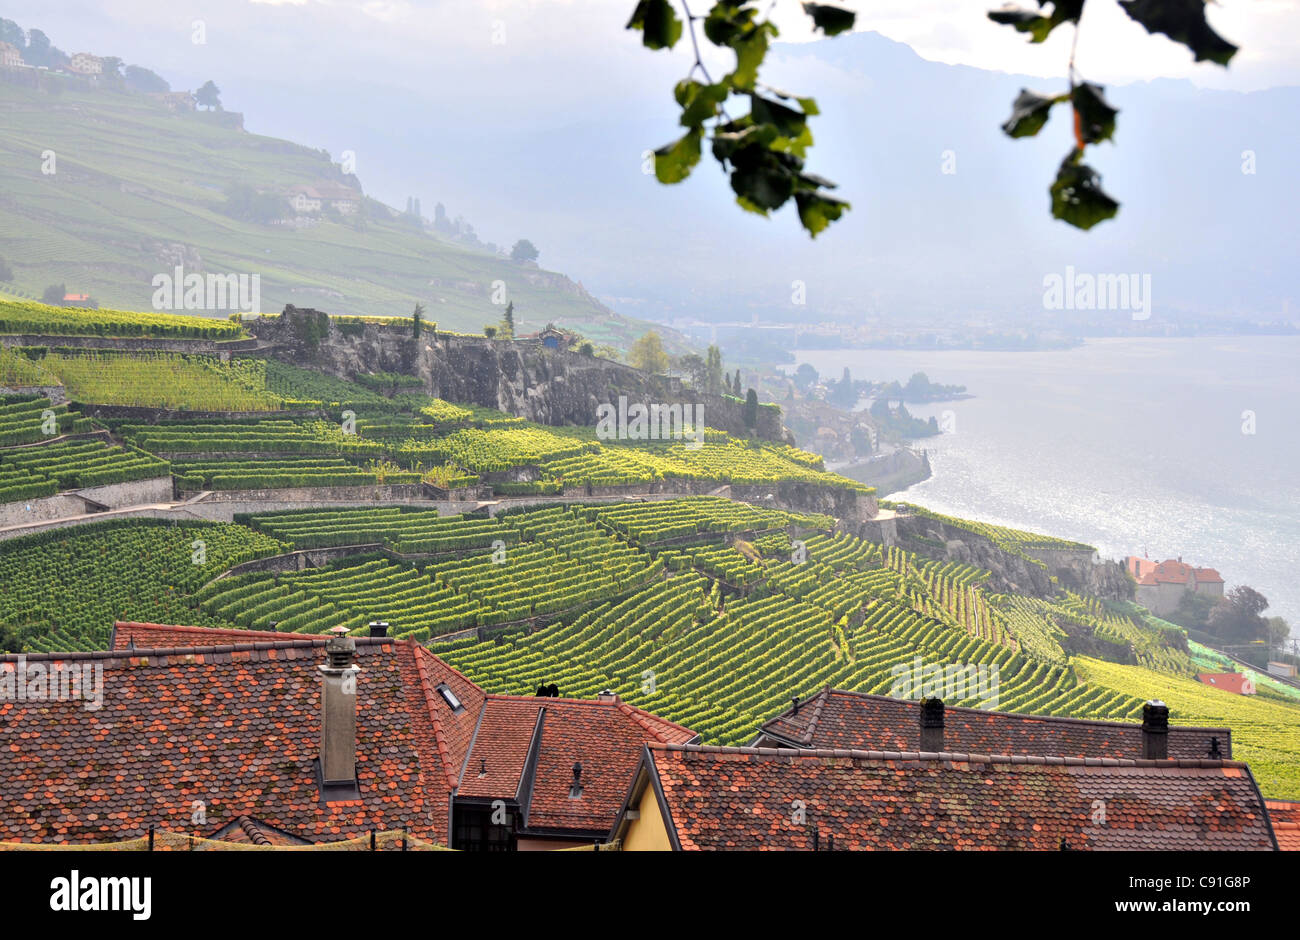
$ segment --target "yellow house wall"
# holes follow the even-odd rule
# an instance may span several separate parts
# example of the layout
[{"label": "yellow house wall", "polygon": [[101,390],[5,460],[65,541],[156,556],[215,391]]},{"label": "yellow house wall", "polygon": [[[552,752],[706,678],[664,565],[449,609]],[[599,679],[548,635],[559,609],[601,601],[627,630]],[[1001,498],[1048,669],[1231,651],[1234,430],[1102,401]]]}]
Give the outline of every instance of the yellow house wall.
[{"label": "yellow house wall", "polygon": [[638,804],[639,818],[628,825],[623,841],[623,851],[671,851],[671,845],[666,827],[655,796],[653,786],[647,785]]}]

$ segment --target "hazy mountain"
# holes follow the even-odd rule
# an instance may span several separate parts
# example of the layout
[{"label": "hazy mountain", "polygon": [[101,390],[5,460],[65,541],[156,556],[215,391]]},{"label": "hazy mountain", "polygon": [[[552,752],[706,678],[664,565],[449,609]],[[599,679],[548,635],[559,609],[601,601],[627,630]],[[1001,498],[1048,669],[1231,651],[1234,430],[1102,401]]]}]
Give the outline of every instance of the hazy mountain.
[{"label": "hazy mountain", "polygon": [[[1119,217],[1083,234],[1049,218],[1047,189],[1072,137],[1063,111],[1035,139],[1012,141],[998,130],[1021,86],[1054,91],[1064,83],[932,62],[872,32],[776,48],[767,75],[774,84],[816,96],[824,114],[815,120],[812,169],[840,182],[855,210],[813,243],[786,213],[767,221],[738,210],[718,169],[706,159],[689,182],[669,189],[642,174],[640,153],[677,136],[670,75],[661,60],[645,52],[645,80],[558,103],[544,80],[487,104],[473,93],[447,94],[456,83],[430,63],[430,92],[352,82],[241,88],[237,78],[223,85],[256,127],[275,126],[334,149],[357,145],[369,169],[359,172],[391,200],[408,191],[464,207],[486,237],[529,236],[550,263],[570,273],[617,310],[636,315],[818,316],[872,311],[939,315],[1041,314],[1044,276],[1072,264],[1078,272],[1151,273],[1154,318],[1191,313],[1277,317],[1294,294],[1293,258],[1300,230],[1291,168],[1300,156],[1300,88],[1243,93],[1208,90],[1171,80],[1110,87],[1107,96],[1120,111],[1116,139],[1088,156],[1122,206]],[[808,307],[797,311],[789,302],[793,279],[807,282]],[[1242,174],[1242,151],[1256,154],[1257,174]],[[957,173],[940,172],[945,150],[955,151]]]}]

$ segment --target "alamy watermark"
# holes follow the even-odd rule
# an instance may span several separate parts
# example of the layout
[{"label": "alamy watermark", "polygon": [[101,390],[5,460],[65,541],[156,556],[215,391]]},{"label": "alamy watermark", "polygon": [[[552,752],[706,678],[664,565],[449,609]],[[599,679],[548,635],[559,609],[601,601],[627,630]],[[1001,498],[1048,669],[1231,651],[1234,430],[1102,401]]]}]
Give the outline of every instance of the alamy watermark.
[{"label": "alamy watermark", "polygon": [[103,662],[29,662],[24,654],[18,654],[13,662],[0,663],[0,702],[16,701],[25,702],[84,701],[86,710],[97,711],[103,706]]},{"label": "alamy watermark", "polygon": [[154,289],[152,303],[154,310],[236,311],[254,313],[261,312],[260,274],[213,274],[185,273],[182,265],[177,265],[172,273],[159,273],[152,278],[151,285]]},{"label": "alamy watermark", "polygon": [[1046,275],[1043,280],[1043,306],[1049,310],[1131,310],[1133,320],[1147,320],[1151,315],[1151,274],[1101,274],[1077,273],[1073,266],[1067,265],[1064,276],[1054,272]]},{"label": "alamy watermark", "polygon": [[599,404],[596,411],[596,437],[600,440],[690,440],[689,447],[698,448],[704,444],[704,409],[702,404],[645,404],[639,402],[629,405],[627,396],[620,396],[617,405],[606,403]]}]

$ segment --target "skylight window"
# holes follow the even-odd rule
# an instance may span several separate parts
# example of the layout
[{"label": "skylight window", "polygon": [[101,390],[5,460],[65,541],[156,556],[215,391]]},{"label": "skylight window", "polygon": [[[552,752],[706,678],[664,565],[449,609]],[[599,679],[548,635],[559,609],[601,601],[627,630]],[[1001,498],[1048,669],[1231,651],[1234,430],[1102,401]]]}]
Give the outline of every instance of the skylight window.
[{"label": "skylight window", "polygon": [[458,712],[464,709],[463,703],[450,687],[445,684],[440,684],[437,688],[438,693],[441,695],[453,712]]}]

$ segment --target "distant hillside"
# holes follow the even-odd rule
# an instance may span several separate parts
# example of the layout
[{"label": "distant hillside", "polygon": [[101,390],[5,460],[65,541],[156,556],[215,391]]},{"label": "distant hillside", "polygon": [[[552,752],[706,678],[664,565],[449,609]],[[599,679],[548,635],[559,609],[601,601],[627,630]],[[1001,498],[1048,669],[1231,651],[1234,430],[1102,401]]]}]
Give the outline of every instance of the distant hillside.
[{"label": "distant hillside", "polygon": [[407,316],[420,301],[428,319],[447,329],[476,332],[501,319],[503,308],[493,302],[494,282],[503,282],[521,333],[553,322],[576,330],[596,342],[625,348],[650,326],[643,322],[615,315],[566,276],[444,240],[418,227],[414,220],[367,199],[358,213],[301,227],[238,220],[227,213],[228,190],[238,184],[269,199],[295,186],[355,186],[326,152],[243,131],[232,112],[172,111],[162,100],[125,90],[76,88],[76,82],[27,69],[0,69],[0,110],[5,130],[0,142],[0,255],[14,272],[12,281],[0,283],[0,292],[39,298],[48,285],[65,284],[69,293],[88,294],[104,307],[151,310],[152,279],[183,263],[187,272],[261,275],[261,310],[273,313],[289,303],[345,314]]}]

